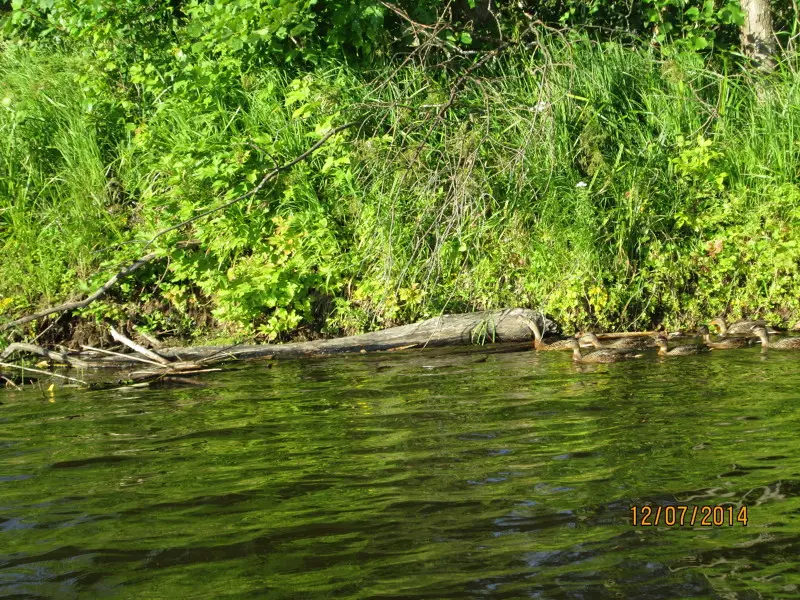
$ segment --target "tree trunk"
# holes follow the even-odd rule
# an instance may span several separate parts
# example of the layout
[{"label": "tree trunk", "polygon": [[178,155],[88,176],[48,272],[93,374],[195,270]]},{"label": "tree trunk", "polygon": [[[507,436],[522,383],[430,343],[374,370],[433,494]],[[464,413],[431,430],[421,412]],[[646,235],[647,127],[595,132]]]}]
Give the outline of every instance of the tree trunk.
[{"label": "tree trunk", "polygon": [[742,48],[745,54],[754,60],[759,67],[764,70],[772,70],[775,66],[774,55],[776,51],[769,0],[741,0],[741,6],[745,13],[744,23],[741,30],[741,38]]}]

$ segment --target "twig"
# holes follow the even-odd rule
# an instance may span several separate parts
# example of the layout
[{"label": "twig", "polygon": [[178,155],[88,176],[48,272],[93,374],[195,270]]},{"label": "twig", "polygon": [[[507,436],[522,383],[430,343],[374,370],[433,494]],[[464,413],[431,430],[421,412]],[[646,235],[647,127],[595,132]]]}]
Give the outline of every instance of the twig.
[{"label": "twig", "polygon": [[65,303],[15,320],[4,324],[0,326],[0,331],[6,330],[12,327],[36,320],[54,313],[69,311],[86,307],[103,295],[122,278],[137,270],[157,257],[159,253],[153,252],[140,258],[135,262],[119,271],[114,275],[92,294],[83,300]]},{"label": "twig", "polygon": [[104,349],[96,348],[91,346],[83,345],[81,346],[88,350],[103,353],[114,356],[120,357],[130,361],[131,360],[144,363],[149,364],[160,367],[162,366],[160,363],[152,361],[133,355],[120,353]]},{"label": "twig", "polygon": [[62,353],[49,350],[33,344],[21,343],[12,343],[0,353],[0,359],[5,359],[15,352],[25,352],[42,356],[50,360],[58,362],[66,363],[73,366],[80,367],[85,367],[89,365],[80,359],[74,359]]},{"label": "twig", "polygon": [[17,390],[20,391],[23,389],[14,382],[14,381],[2,375],[0,375],[0,379],[4,380],[5,381],[7,386],[11,386]]},{"label": "twig", "polygon": [[83,385],[88,385],[88,383],[82,380],[74,378],[53,373],[46,371],[14,364],[2,362],[0,362],[0,366],[17,369],[25,370],[58,378],[67,380],[79,383]]},{"label": "twig", "polygon": [[125,345],[134,350],[134,351],[163,366],[169,366],[172,362],[162,356],[137,344],[125,336],[116,331],[113,327],[110,327],[110,333],[113,339]]},{"label": "twig", "polygon": [[[651,337],[660,333],[659,331],[643,331],[639,332],[622,332],[600,333],[596,334],[597,338],[601,340],[606,339],[613,339],[633,337]],[[588,331],[580,331],[574,336],[577,338],[589,333]]]},{"label": "twig", "polygon": [[135,328],[136,333],[149,343],[152,347],[156,349],[164,345],[156,338],[137,328]]},{"label": "twig", "polygon": [[154,371],[137,371],[129,373],[131,377],[141,377],[145,376],[164,377],[172,376],[173,374],[188,375],[201,373],[218,372],[223,370],[220,368],[209,368],[207,369],[199,369],[172,371],[166,371],[162,370]]}]

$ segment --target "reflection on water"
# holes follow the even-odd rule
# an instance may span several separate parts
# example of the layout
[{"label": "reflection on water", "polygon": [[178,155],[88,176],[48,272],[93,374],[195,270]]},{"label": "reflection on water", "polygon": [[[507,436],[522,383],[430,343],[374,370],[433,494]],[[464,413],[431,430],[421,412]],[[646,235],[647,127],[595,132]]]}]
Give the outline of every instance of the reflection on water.
[{"label": "reflection on water", "polygon": [[[799,354],[761,353],[755,348],[664,360],[651,355],[639,361],[577,368],[566,353],[497,352],[492,349],[415,351],[281,362],[269,369],[258,363],[241,364],[206,378],[206,388],[59,393],[54,404],[33,392],[0,396],[0,595],[24,597],[515,598],[763,598],[800,597],[800,451]],[[749,520],[747,527],[631,527],[630,506],[648,504],[747,504]]]}]

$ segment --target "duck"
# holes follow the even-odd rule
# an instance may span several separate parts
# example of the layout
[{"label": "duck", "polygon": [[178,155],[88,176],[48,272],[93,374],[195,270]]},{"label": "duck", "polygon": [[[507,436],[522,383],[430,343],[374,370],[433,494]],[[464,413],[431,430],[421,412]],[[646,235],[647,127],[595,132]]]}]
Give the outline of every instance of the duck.
[{"label": "duck", "polygon": [[746,347],[751,344],[749,339],[742,337],[736,337],[720,338],[716,341],[711,341],[709,330],[706,326],[701,326],[697,331],[703,336],[704,344],[710,348],[715,349],[729,349]]},{"label": "duck", "polygon": [[570,347],[573,351],[573,361],[581,363],[612,363],[642,357],[642,354],[636,354],[635,350],[629,349],[614,349],[608,348],[597,350],[582,356],[580,344],[575,338],[568,341]]},{"label": "duck", "polygon": [[596,348],[614,348],[623,349],[627,348],[632,349],[644,349],[653,345],[651,339],[640,337],[625,337],[605,342],[601,342],[595,333],[590,332],[580,336],[579,341],[587,340]]},{"label": "duck", "polygon": [[524,320],[526,321],[533,332],[535,337],[534,342],[534,348],[538,351],[558,351],[569,350],[571,349],[570,342],[575,340],[569,339],[562,339],[551,342],[547,342],[543,341],[541,332],[536,322],[533,320],[525,318]]},{"label": "duck", "polygon": [[717,317],[710,322],[711,325],[716,325],[720,330],[720,337],[725,337],[729,335],[749,335],[753,327],[767,327],[767,322],[763,320],[741,320],[727,325],[722,317]]},{"label": "duck", "polygon": [[662,356],[673,356],[692,355],[709,351],[712,349],[703,344],[693,344],[677,346],[671,349],[668,349],[668,342],[666,336],[662,335],[655,336],[655,342],[659,349],[658,354]]},{"label": "duck", "polygon": [[789,350],[800,350],[800,337],[789,337],[773,342],[769,342],[769,335],[765,327],[759,327],[761,326],[752,328],[752,333],[760,338],[762,345],[762,351],[766,349]]}]

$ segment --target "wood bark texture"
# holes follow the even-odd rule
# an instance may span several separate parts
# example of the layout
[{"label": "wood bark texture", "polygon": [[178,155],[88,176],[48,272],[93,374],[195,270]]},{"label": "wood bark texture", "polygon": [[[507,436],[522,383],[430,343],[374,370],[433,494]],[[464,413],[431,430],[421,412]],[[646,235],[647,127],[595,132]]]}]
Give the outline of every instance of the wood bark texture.
[{"label": "wood bark texture", "polygon": [[[222,360],[226,358],[251,358],[264,356],[283,357],[368,351],[388,350],[405,347],[416,347],[458,345],[485,342],[518,342],[531,340],[533,336],[531,329],[526,323],[526,319],[535,319],[541,324],[544,317],[536,311],[520,308],[513,308],[504,310],[444,315],[416,323],[350,337],[296,343],[251,345],[160,348],[157,353],[162,357],[187,361],[206,359],[213,357]],[[555,323],[545,318],[545,334],[556,330]],[[120,362],[119,357],[108,357],[109,362]],[[90,357],[82,353],[81,357]]]},{"label": "wood bark texture", "polygon": [[741,31],[741,42],[743,51],[757,63],[763,70],[770,70],[775,67],[775,60],[776,44],[773,30],[771,10],[769,0],[741,0],[741,6],[746,15]]}]

